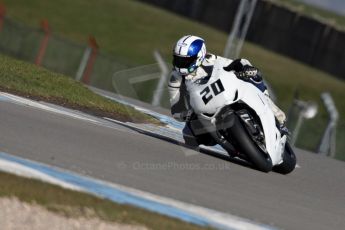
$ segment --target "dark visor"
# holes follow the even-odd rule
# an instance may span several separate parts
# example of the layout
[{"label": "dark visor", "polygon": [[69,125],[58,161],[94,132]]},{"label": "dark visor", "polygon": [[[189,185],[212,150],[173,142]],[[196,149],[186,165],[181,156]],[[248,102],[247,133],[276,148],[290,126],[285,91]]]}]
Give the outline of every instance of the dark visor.
[{"label": "dark visor", "polygon": [[197,57],[198,56],[187,57],[183,57],[175,55],[173,57],[173,65],[178,68],[188,68],[196,61]]}]

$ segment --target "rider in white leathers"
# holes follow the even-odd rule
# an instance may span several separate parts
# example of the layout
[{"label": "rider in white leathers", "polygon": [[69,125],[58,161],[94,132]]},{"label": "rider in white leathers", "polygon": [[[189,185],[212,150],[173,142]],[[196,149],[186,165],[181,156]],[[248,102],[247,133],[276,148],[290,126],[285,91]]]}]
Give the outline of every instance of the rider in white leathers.
[{"label": "rider in white leathers", "polygon": [[[195,135],[189,124],[190,120],[195,119],[194,116],[193,110],[189,104],[188,97],[188,93],[185,86],[185,81],[207,80],[211,75],[215,61],[219,58],[224,58],[215,55],[206,53],[206,48],[204,40],[198,36],[187,35],[178,40],[174,48],[173,55],[174,58],[173,63],[174,68],[171,74],[168,86],[169,90],[171,107],[171,113],[176,120],[182,121],[186,121],[186,125],[183,131],[184,137],[186,144],[193,146],[197,146],[200,144],[211,145],[215,144],[207,133],[200,135]],[[234,60],[226,59],[224,70],[229,71],[234,71],[240,79],[251,83],[261,90],[269,99],[269,95],[260,72],[257,68],[253,67],[249,61],[245,59],[238,59]],[[270,98],[269,100],[271,108],[280,126],[282,132],[288,132],[284,124],[285,124],[286,118],[285,113],[276,106]]]}]

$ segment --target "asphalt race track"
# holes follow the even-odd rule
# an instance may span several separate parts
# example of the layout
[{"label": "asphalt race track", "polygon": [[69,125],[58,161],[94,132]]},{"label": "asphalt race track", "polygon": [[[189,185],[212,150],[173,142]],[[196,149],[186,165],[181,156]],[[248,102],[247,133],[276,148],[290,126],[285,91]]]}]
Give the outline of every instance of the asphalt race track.
[{"label": "asphalt race track", "polygon": [[345,163],[317,155],[296,149],[299,167],[292,174],[285,176],[275,173],[262,173],[242,165],[205,154],[187,152],[185,148],[171,143],[141,134],[116,124],[100,125],[24,106],[14,104],[0,100],[0,151],[30,159],[73,171],[85,175],[113,182],[152,193],[243,217],[262,223],[285,229],[345,229]]}]

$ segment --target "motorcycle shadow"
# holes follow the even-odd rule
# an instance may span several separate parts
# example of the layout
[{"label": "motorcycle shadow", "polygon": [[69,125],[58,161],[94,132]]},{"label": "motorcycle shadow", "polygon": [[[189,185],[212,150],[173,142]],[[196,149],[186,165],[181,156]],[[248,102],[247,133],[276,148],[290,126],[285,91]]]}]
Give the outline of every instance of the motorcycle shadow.
[{"label": "motorcycle shadow", "polygon": [[251,163],[243,159],[236,156],[234,155],[236,154],[231,155],[227,153],[226,154],[222,152],[212,149],[209,148],[199,147],[196,149],[194,149],[185,144],[182,145],[187,148],[192,149],[199,152],[199,153],[203,154],[220,159],[240,166],[252,169],[257,170]]},{"label": "motorcycle shadow", "polygon": [[[235,156],[235,153],[233,157],[229,154],[225,155],[222,151],[218,151],[212,148],[212,149],[208,147],[200,147],[194,148],[182,142],[171,137],[166,136],[159,133],[153,132],[148,131],[143,129],[126,124],[125,123],[112,121],[113,122],[133,130],[139,133],[159,139],[167,142],[173,144],[198,152],[202,154],[203,154],[223,160],[238,165],[258,171],[255,167],[252,166],[249,162]],[[187,154],[190,155],[196,155],[194,154]]]}]

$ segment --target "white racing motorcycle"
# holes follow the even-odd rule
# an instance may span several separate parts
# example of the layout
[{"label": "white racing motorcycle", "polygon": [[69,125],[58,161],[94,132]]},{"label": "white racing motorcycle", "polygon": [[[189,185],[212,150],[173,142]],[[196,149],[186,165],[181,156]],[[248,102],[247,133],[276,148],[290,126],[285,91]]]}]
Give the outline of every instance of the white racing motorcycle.
[{"label": "white racing motorcycle", "polygon": [[283,174],[287,174],[294,170],[296,163],[296,158],[294,153],[287,140],[286,134],[282,136],[276,125],[276,119],[269,105],[269,99],[257,88],[253,85],[237,78],[234,72],[229,72],[224,70],[224,60],[220,59],[215,64],[211,75],[209,79],[202,79],[197,82],[186,81],[186,88],[189,93],[189,98],[190,104],[198,118],[198,122],[190,123],[192,130],[196,133],[209,133],[217,143],[223,147],[228,152],[230,156],[237,156],[246,160],[252,163],[254,167],[264,172],[268,172],[272,170]]}]

